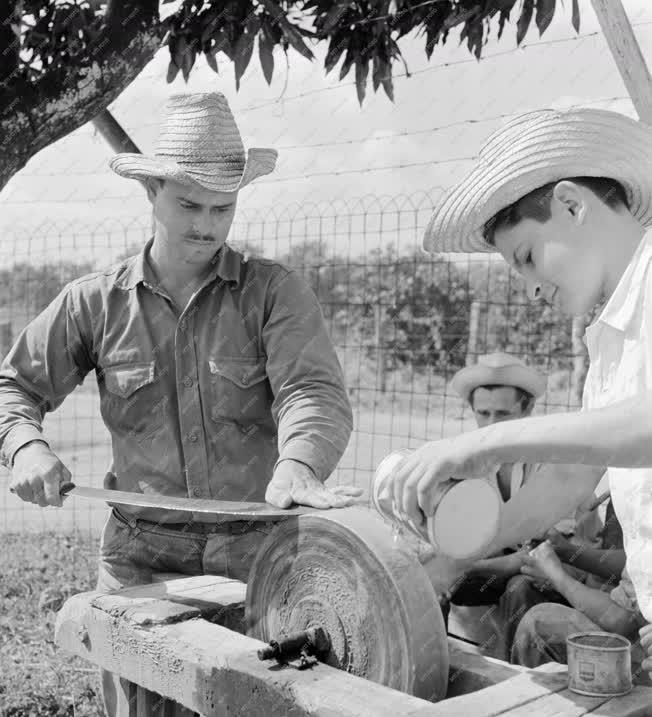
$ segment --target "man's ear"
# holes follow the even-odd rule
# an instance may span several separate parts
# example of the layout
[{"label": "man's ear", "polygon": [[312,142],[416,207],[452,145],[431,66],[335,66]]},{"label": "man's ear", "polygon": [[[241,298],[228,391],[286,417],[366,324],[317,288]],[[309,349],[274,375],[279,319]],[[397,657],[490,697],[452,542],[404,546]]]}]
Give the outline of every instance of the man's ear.
[{"label": "man's ear", "polygon": [[562,180],[556,184],[553,190],[552,201],[557,203],[564,213],[573,219],[575,223],[580,224],[584,222],[587,210],[588,209],[585,197],[580,186],[574,182],[567,180]]}]

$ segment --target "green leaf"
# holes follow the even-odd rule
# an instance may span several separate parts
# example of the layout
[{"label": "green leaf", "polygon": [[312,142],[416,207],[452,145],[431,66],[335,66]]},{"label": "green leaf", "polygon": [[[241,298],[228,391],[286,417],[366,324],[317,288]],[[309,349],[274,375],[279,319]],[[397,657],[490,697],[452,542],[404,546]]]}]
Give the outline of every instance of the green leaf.
[{"label": "green leaf", "polygon": [[386,70],[385,67],[385,61],[376,54],[373,58],[372,71],[372,75],[373,87],[375,93],[380,85],[381,79],[384,75]]},{"label": "green leaf", "polygon": [[205,55],[207,63],[212,70],[217,74],[219,74],[218,67],[215,54],[210,51],[206,51]]},{"label": "green leaf", "polygon": [[324,64],[327,74],[332,70],[339,60],[342,54],[348,47],[348,38],[340,32],[331,38],[329,47]]},{"label": "green leaf", "polygon": [[553,18],[555,12],[556,0],[538,0],[536,11],[536,24],[541,37],[550,24]]},{"label": "green leaf", "polygon": [[179,72],[179,68],[171,58],[169,65],[168,65],[166,81],[169,83],[173,82]]},{"label": "green leaf", "polygon": [[517,23],[517,43],[519,46],[526,35],[531,22],[534,8],[534,0],[524,0],[521,14]]},{"label": "green leaf", "polygon": [[342,80],[348,73],[356,58],[354,52],[351,47],[349,47],[340,71],[339,79]]},{"label": "green leaf", "polygon": [[578,0],[572,0],[572,23],[575,30],[578,34],[580,31],[580,16]]},{"label": "green leaf", "polygon": [[273,44],[272,40],[264,30],[258,39],[259,58],[263,73],[268,85],[271,84],[274,69]]},{"label": "green leaf", "polygon": [[338,3],[329,10],[324,19],[321,31],[324,35],[329,35],[333,29],[339,25],[343,17],[344,14],[348,9],[347,5],[343,6]]},{"label": "green leaf", "polygon": [[186,82],[188,81],[190,72],[194,65],[196,56],[196,52],[194,48],[189,47],[184,55],[184,61],[181,69],[183,77]]},{"label": "green leaf", "polygon": [[314,59],[314,55],[304,42],[301,33],[298,28],[293,25],[289,22],[283,9],[273,0],[261,0],[264,7],[274,19],[280,25],[287,40],[294,49],[305,57],[310,60]]},{"label": "green leaf", "polygon": [[[394,100],[393,81],[390,73],[386,78],[381,80],[384,90],[388,98],[393,102]],[[391,74],[391,67],[390,72]]]},{"label": "green leaf", "polygon": [[236,45],[234,56],[234,64],[236,83],[236,89],[238,90],[240,85],[240,81],[250,61],[253,51],[254,40],[260,26],[260,21],[256,16],[252,16],[246,26]]},{"label": "green leaf", "polygon": [[369,61],[365,57],[365,59],[358,57],[356,60],[356,82],[357,94],[360,105],[362,105],[365,97],[369,66]]}]

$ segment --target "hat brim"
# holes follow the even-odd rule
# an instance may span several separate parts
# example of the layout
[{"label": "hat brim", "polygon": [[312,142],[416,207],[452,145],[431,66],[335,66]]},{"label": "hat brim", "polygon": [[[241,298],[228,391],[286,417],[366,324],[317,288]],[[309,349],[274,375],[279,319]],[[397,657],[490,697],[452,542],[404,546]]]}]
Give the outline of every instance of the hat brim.
[{"label": "hat brim", "polygon": [[450,385],[461,397],[468,401],[472,391],[481,386],[498,385],[511,386],[525,390],[537,399],[546,391],[546,380],[542,375],[526,366],[515,365],[500,367],[490,367],[476,364],[462,369],[453,377]]},{"label": "hat brim", "polygon": [[277,150],[264,148],[250,148],[243,168],[234,163],[230,168],[224,163],[180,163],[166,160],[162,157],[132,153],[121,153],[112,158],[110,165],[111,169],[122,177],[144,181],[149,178],[166,179],[188,185],[198,185],[205,189],[218,192],[230,192],[239,190],[259,177],[274,171],[278,154]]},{"label": "hat brim", "polygon": [[612,178],[624,187],[631,214],[645,227],[652,226],[652,127],[620,114],[603,110],[578,109],[571,111],[539,111],[520,116],[492,136],[483,147],[477,164],[463,180],[446,193],[437,206],[424,234],[423,245],[427,252],[495,252],[496,248],[486,242],[483,235],[485,225],[500,211],[541,186],[566,178],[585,176]]}]

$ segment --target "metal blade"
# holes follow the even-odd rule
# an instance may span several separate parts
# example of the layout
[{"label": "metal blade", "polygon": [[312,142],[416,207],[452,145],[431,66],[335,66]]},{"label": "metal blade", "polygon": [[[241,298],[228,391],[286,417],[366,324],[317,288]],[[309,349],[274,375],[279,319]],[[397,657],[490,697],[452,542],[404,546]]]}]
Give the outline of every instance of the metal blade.
[{"label": "metal blade", "polygon": [[225,501],[210,499],[194,499],[161,495],[153,495],[80,486],[68,483],[62,486],[61,491],[63,496],[73,496],[95,500],[100,500],[112,504],[147,507],[196,513],[208,513],[218,516],[227,516],[232,519],[239,519],[256,521],[283,520],[291,517],[313,512],[319,510],[311,507],[297,506],[286,509],[281,509],[267,503],[230,501]]}]

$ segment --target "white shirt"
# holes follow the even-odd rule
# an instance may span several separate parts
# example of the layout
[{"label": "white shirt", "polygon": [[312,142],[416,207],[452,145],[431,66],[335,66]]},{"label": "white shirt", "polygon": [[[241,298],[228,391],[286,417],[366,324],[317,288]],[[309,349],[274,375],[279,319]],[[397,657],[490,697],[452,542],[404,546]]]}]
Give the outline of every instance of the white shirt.
[{"label": "white shirt", "polygon": [[[599,317],[586,331],[586,340],[590,361],[583,397],[583,410],[597,409],[652,391],[652,232],[647,231],[615,290]],[[639,606],[644,617],[652,623],[652,468],[636,469],[608,468],[610,490],[615,512],[622,527],[627,561],[627,570],[635,588]]]},{"label": "white shirt", "polygon": [[[585,504],[586,502],[582,504],[570,515],[556,523],[554,527],[563,534],[574,534],[587,543],[594,542],[600,528],[599,520],[596,512],[588,515]],[[515,462],[512,467],[510,478],[510,488],[509,499],[511,500],[529,479],[531,475],[541,468],[543,464],[525,464],[521,462]],[[494,474],[487,479],[498,493],[502,495],[499,486],[498,474]]]}]

